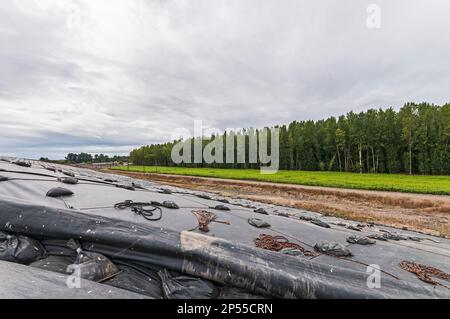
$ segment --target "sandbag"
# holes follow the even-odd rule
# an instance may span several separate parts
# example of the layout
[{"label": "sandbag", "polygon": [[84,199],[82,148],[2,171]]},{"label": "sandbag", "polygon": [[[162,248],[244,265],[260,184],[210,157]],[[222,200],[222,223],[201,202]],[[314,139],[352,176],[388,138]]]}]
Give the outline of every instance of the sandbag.
[{"label": "sandbag", "polygon": [[218,210],[226,211],[230,211],[230,208],[224,205],[220,204],[221,205],[215,205],[217,206],[213,207],[213,209]]},{"label": "sandbag", "polygon": [[356,231],[361,232],[361,228],[357,227],[358,226],[349,225],[345,228]]},{"label": "sandbag", "polygon": [[135,191],[135,188],[132,186],[128,185],[116,184],[115,186],[118,188],[124,189],[132,191]]},{"label": "sandbag", "polygon": [[254,212],[257,213],[267,215],[269,215],[267,211],[263,208],[257,208],[259,209],[255,209]]},{"label": "sandbag", "polygon": [[67,240],[55,239],[45,239],[40,242],[44,246],[48,256],[55,255],[53,256],[58,256],[71,257],[72,263],[73,263],[78,255],[77,249],[78,247],[79,249],[80,245],[79,242],[76,247],[73,246],[68,243],[72,241],[74,240],[69,240],[69,242]]},{"label": "sandbag", "polygon": [[120,269],[106,257],[104,255],[97,253],[79,250],[79,253],[74,263],[70,266],[75,274],[80,276],[81,278],[97,282],[101,282],[108,279],[112,278],[120,272]]},{"label": "sandbag", "polygon": [[165,268],[158,272],[162,282],[163,296],[167,299],[215,299],[219,296],[219,292],[216,286],[210,282],[199,278],[187,276],[182,276],[172,277]]},{"label": "sandbag", "polygon": [[300,250],[295,248],[287,247],[288,248],[284,248],[279,251],[281,253],[293,256],[304,256],[304,252]]},{"label": "sandbag", "polygon": [[31,167],[31,164],[26,162],[21,161],[17,161],[13,163],[15,164],[22,167]]},{"label": "sandbag", "polygon": [[248,221],[249,224],[255,227],[260,228],[264,228],[271,227],[271,225],[270,224],[266,222],[261,219],[255,218],[249,218]]},{"label": "sandbag", "polygon": [[310,221],[311,223],[324,228],[330,228],[330,225],[322,221],[317,219],[314,219]]},{"label": "sandbag", "polygon": [[131,186],[137,189],[146,189],[141,185],[137,183],[133,182],[132,181]]},{"label": "sandbag", "polygon": [[394,241],[407,240],[408,238],[402,235],[391,233],[387,232],[389,233],[378,234],[374,234],[367,236],[369,238],[383,241],[394,240]]},{"label": "sandbag", "polygon": [[195,195],[199,198],[210,200],[211,198],[211,196],[203,194],[197,194]]},{"label": "sandbag", "polygon": [[376,241],[367,237],[361,236],[352,235],[347,238],[346,241],[352,244],[367,245],[372,245],[376,243]]},{"label": "sandbag", "polygon": [[164,201],[162,204],[163,207],[171,209],[179,209],[179,207],[175,202],[171,201]]},{"label": "sandbag", "polygon": [[46,196],[50,197],[54,197],[69,196],[74,194],[72,191],[65,188],[59,187],[58,187],[50,189],[47,193]]},{"label": "sandbag", "polygon": [[337,243],[322,243],[320,244],[315,244],[314,249],[319,252],[328,255],[330,255],[338,257],[348,257],[352,256],[352,254],[346,247],[341,244]]},{"label": "sandbag", "polygon": [[114,179],[107,178],[103,180],[106,182],[113,183],[118,182],[118,181]]},{"label": "sandbag", "polygon": [[33,262],[43,258],[47,255],[44,247],[37,241],[29,237],[24,236],[20,235],[11,235],[7,233],[0,231],[0,260],[18,263],[27,265]]},{"label": "sandbag", "polygon": [[373,234],[366,236],[369,238],[378,240],[383,241],[388,241],[388,238],[385,237],[384,234]]},{"label": "sandbag", "polygon": [[151,201],[150,204],[154,206],[159,206],[171,209],[179,209],[179,207],[175,202],[171,201],[165,201],[161,203],[162,202],[155,201]]},{"label": "sandbag", "polygon": [[148,269],[143,270],[142,267],[123,265],[119,265],[121,272],[112,278],[103,282],[104,284],[127,290],[154,298],[158,299],[162,299],[162,291],[161,280],[158,275],[156,271],[152,271]]},{"label": "sandbag", "polygon": [[392,233],[388,232],[383,235],[386,239],[397,241],[403,240],[407,240],[408,239],[407,237],[400,234]]},{"label": "sandbag", "polygon": [[62,183],[69,184],[73,185],[78,183],[78,179],[73,177],[66,177],[62,178],[57,179]]},{"label": "sandbag", "polygon": [[67,176],[74,177],[75,177],[75,174],[72,172],[64,170],[60,171],[63,172],[61,173]]}]

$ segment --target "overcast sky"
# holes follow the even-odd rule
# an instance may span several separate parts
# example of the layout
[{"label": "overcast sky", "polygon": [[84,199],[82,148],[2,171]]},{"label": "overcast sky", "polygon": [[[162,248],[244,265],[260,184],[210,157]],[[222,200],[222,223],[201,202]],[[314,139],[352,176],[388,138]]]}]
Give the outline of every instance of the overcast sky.
[{"label": "overcast sky", "polygon": [[[0,5],[0,155],[62,158],[69,152],[127,153],[135,146],[169,140],[175,127],[192,128],[195,119],[204,121],[205,125],[218,128],[259,127],[306,119],[318,119],[376,107],[399,107],[407,101],[427,101],[440,104],[450,101],[450,0],[325,1],[279,0],[194,0],[186,1],[154,0],[84,0],[80,1],[26,0],[1,0]],[[381,9],[381,27],[375,30],[367,27],[367,6],[375,2]]]}]

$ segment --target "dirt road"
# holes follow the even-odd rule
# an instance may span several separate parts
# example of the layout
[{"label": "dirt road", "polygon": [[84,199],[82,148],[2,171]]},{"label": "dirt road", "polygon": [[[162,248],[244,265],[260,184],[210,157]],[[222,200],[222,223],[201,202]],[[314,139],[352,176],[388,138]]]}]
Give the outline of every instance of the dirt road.
[{"label": "dirt road", "polygon": [[399,228],[404,228],[440,236],[450,236],[450,196],[428,195],[390,192],[342,189],[338,188],[318,187],[261,182],[228,180],[222,179],[160,174],[122,172],[118,171],[108,171],[109,173],[126,175],[132,177],[154,181],[164,184],[214,193],[234,198],[248,199],[273,204],[304,209],[322,213],[322,214],[360,221],[371,222]]}]

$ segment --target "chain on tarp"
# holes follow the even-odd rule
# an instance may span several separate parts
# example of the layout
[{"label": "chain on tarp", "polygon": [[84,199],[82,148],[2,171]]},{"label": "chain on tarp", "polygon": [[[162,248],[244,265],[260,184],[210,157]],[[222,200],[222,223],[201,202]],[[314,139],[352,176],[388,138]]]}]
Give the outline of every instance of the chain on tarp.
[{"label": "chain on tarp", "polygon": [[274,236],[266,234],[261,234],[255,239],[255,243],[256,247],[268,250],[275,251],[281,251],[282,249],[289,248],[297,250],[301,252],[305,256],[310,257],[318,255],[314,252],[310,251],[306,249],[300,245],[289,241],[286,237],[279,235]]},{"label": "chain on tarp", "polygon": [[432,277],[439,278],[450,282],[450,274],[446,273],[443,271],[434,267],[424,265],[413,262],[407,261],[403,261],[399,264],[402,269],[412,273],[416,275],[419,279],[430,284],[435,285],[439,285],[444,287],[450,289],[449,287],[442,284],[434,280]]},{"label": "chain on tarp", "polygon": [[226,221],[221,221],[217,220],[218,216],[214,213],[203,210],[192,210],[191,213],[195,215],[197,219],[199,225],[189,231],[192,231],[198,229],[201,231],[205,232],[209,232],[209,224],[212,222],[222,223],[223,224],[230,225],[230,222]]}]

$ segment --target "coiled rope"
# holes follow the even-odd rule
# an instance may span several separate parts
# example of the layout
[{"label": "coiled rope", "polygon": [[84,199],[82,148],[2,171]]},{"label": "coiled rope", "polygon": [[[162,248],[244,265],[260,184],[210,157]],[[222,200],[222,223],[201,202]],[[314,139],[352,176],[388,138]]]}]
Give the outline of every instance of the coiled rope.
[{"label": "coiled rope", "polygon": [[[115,204],[113,208],[120,209],[124,209],[129,208],[135,213],[142,216],[143,217],[147,220],[152,221],[156,221],[161,219],[162,217],[162,209],[159,207],[151,203],[147,202],[134,202],[131,200],[126,200],[126,201],[119,203]],[[155,212],[158,211],[159,215],[155,217]],[[146,208],[146,207],[150,207],[151,208]]]},{"label": "coiled rope", "polygon": [[413,262],[406,261],[402,261],[399,265],[402,269],[414,274],[421,280],[430,284],[435,285],[439,285],[444,287],[450,290],[450,288],[434,280],[432,277],[439,278],[450,282],[450,274],[446,273],[439,269],[433,267],[420,264]]},{"label": "coiled rope", "polygon": [[301,252],[305,256],[316,256],[316,253],[313,252],[306,249],[300,245],[289,241],[286,237],[279,235],[274,236],[266,234],[261,234],[255,239],[255,243],[256,247],[277,252],[283,249],[288,248],[295,249]]}]

